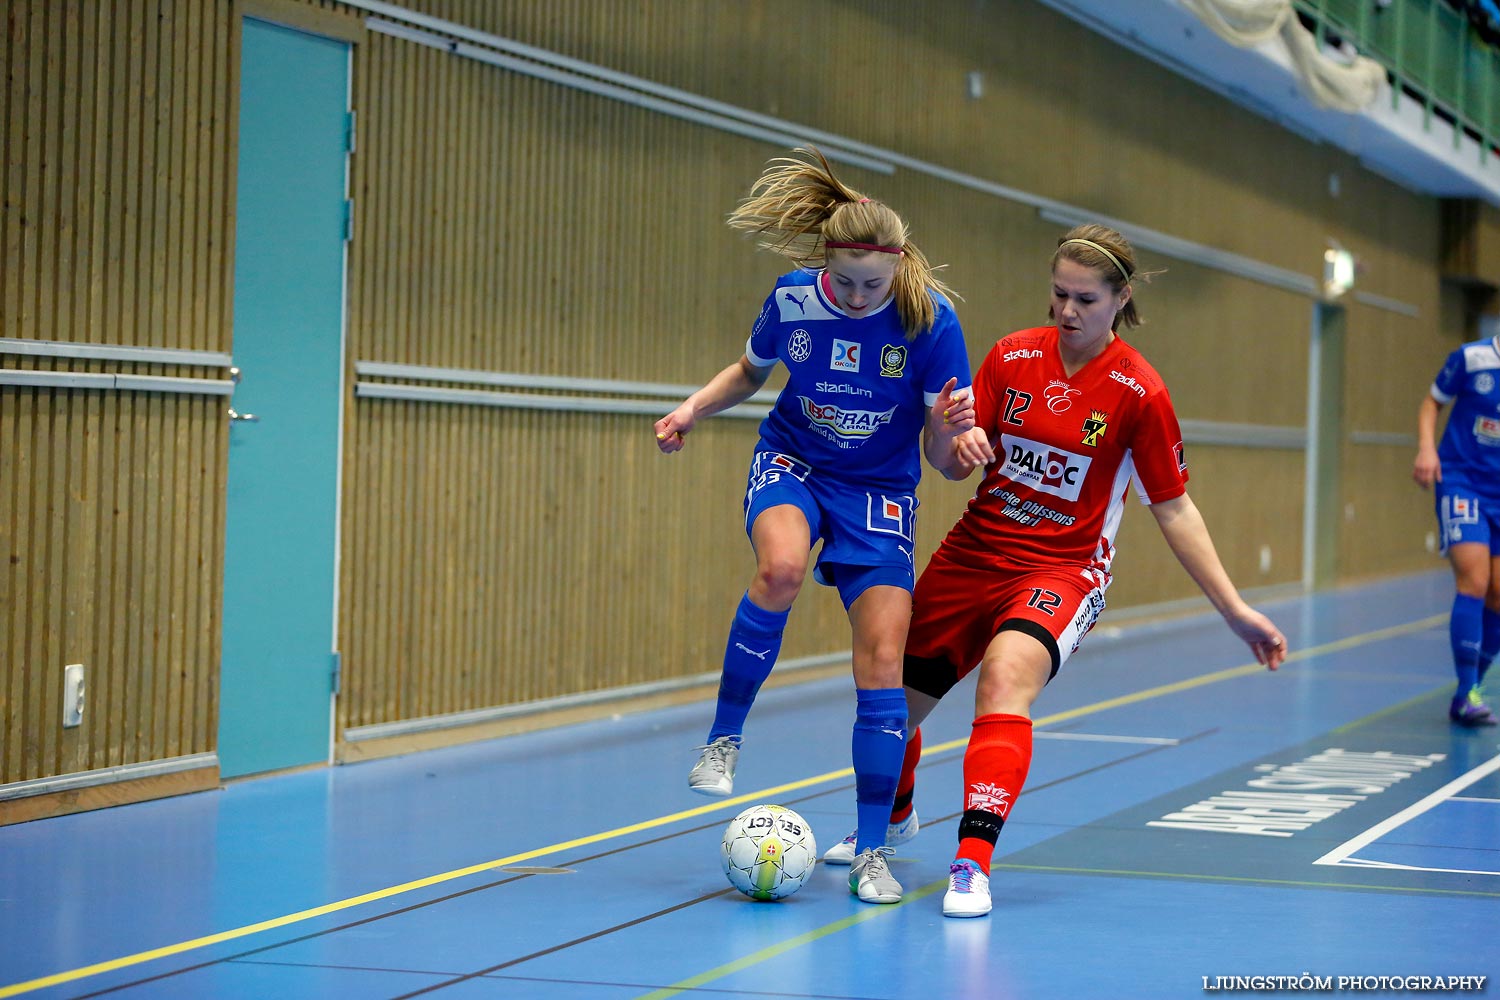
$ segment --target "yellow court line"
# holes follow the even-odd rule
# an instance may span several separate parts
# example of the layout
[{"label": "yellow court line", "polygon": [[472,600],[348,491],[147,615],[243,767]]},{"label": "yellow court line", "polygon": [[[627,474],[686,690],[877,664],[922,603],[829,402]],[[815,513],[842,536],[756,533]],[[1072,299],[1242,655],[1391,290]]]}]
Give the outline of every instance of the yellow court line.
[{"label": "yellow court line", "polygon": [[[0,988],[0,998],[10,997],[165,958],[287,926],[502,867],[660,827],[745,803],[762,802],[792,791],[853,776],[853,768],[845,768],[622,827],[420,879],[229,930],[6,986]],[[1111,699],[1033,720],[1039,727],[1265,670],[1260,664],[1249,664]],[[1423,630],[1447,619],[1445,613],[1417,621],[1357,635],[1287,655],[1287,663]],[[923,756],[955,748],[967,743],[967,737],[923,748]],[[870,913],[886,912],[892,907],[879,907]]]},{"label": "yellow court line", "polygon": [[864,907],[847,917],[770,946],[731,962],[688,979],[641,996],[636,1000],[662,1000],[750,967],[807,944],[915,902],[949,886],[945,878],[908,893],[896,904]]},{"label": "yellow court line", "polygon": [[[1215,672],[1035,719],[1034,726],[1052,725],[1102,711],[1188,690],[1216,682],[1267,671],[1263,664],[1253,663]],[[1365,633],[1302,650],[1292,651],[1286,656],[1286,664],[1428,629],[1447,620],[1448,615],[1444,613],[1419,620]],[[923,748],[923,755],[940,752],[966,745],[966,737]]]},{"label": "yellow court line", "polygon": [[[1263,664],[1252,663],[1110,699],[1032,720],[1034,726],[1048,725],[1221,681],[1265,671]],[[638,998],[642,1000],[670,997],[777,956],[787,951],[854,925],[858,920],[851,916],[747,956],[739,960]],[[1427,629],[1447,620],[1445,613],[1420,620],[1361,634],[1288,654],[1285,662],[1289,663]],[[856,916],[860,919],[872,919],[886,914],[909,902],[929,895],[948,884],[945,878],[906,895],[900,904],[865,908]],[[965,738],[923,747],[922,756],[943,752],[968,744]],[[1096,871],[1092,874],[1137,875],[1166,873],[1140,873]],[[1262,882],[1273,885],[1269,880],[1245,880],[1226,877],[1218,880]],[[1086,869],[1049,869],[1054,871],[1084,873]],[[1019,869],[1023,866],[997,864],[993,867]],[[1326,883],[1327,887],[1350,888],[1336,883]],[[839,773],[846,775],[853,774],[852,768]],[[1318,883],[1286,883],[1305,886]]]}]

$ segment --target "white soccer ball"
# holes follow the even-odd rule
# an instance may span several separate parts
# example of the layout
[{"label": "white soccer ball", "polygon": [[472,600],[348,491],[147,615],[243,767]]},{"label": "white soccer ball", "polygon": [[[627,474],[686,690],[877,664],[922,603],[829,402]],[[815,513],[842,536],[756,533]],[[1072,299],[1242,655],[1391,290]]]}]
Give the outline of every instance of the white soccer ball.
[{"label": "white soccer ball", "polygon": [[737,889],[756,900],[765,901],[782,899],[797,891],[811,874],[818,856],[814,835],[808,823],[793,810],[777,805],[757,805],[744,810],[729,823],[724,834],[721,849],[722,866],[728,880]]}]

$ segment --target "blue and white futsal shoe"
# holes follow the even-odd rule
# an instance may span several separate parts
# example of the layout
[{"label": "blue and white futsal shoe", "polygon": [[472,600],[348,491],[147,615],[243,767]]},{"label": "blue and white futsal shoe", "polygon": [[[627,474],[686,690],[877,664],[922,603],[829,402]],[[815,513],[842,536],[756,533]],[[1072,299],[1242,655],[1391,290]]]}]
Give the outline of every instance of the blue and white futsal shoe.
[{"label": "blue and white futsal shoe", "polygon": [[[914,808],[907,818],[897,823],[890,824],[887,828],[884,845],[891,847],[899,846],[913,839],[919,831],[920,825],[916,810]],[[850,834],[841,842],[832,846],[824,855],[822,861],[827,864],[840,865],[852,864],[855,857],[857,842],[857,831]]]},{"label": "blue and white futsal shoe", "polygon": [[988,876],[971,859],[959,858],[950,867],[949,887],[943,899],[943,914],[948,917],[976,917],[988,914],[993,909]]}]

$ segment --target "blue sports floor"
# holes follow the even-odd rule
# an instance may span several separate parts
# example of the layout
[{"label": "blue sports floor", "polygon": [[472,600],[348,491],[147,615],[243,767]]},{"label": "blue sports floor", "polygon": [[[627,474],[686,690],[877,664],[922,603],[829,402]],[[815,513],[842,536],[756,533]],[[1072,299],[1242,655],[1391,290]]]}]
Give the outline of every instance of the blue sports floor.
[{"label": "blue sports floor", "polygon": [[825,848],[850,830],[855,810],[848,750],[854,701],[848,677],[767,690],[751,717],[733,799],[709,800],[689,794],[684,783],[712,711],[704,702],[384,761],[244,781],[213,792],[0,828],[0,997],[387,998],[416,996],[561,998],[706,997],[886,998],[1205,997],[1225,977],[1329,977],[1383,977],[1500,975],[1500,731],[1451,729],[1444,713],[1452,683],[1445,623],[1452,581],[1446,570],[1262,606],[1288,634],[1292,658],[1278,674],[1265,673],[1214,616],[1116,629],[1105,622],[1039,700],[1033,771],[996,851],[994,912],[984,919],[946,920],[939,911],[954,842],[973,681],[959,688],[928,722],[916,798],[924,829],[892,862],[908,893],[900,906],[863,905],[848,894],[845,868],[819,867],[799,894],[779,903],[756,903],[729,889],[718,868],[720,830],[746,804],[777,801],[802,813]]}]

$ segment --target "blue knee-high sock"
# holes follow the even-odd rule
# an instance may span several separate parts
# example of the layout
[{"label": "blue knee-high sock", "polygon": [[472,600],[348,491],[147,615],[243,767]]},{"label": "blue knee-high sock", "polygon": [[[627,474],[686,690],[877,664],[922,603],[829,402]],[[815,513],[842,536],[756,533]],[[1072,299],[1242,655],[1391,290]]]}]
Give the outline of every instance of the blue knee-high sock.
[{"label": "blue knee-high sock", "polygon": [[852,755],[856,781],[858,835],[855,853],[883,845],[904,756],[907,709],[903,688],[857,690],[857,712],[852,737]]},{"label": "blue knee-high sock", "polygon": [[782,634],[790,611],[773,612],[765,610],[752,603],[746,593],[739,603],[727,640],[715,717],[708,739],[709,743],[722,736],[738,736],[742,734],[747,716],[759,690],[774,666],[782,643]]},{"label": "blue knee-high sock", "polygon": [[1484,601],[1480,598],[1459,594],[1455,595],[1450,620],[1450,641],[1458,683],[1455,698],[1465,698],[1478,681],[1480,652],[1483,630]]},{"label": "blue knee-high sock", "polygon": [[1485,607],[1482,616],[1482,637],[1477,674],[1477,682],[1482,683],[1491,664],[1500,652],[1500,614]]}]

